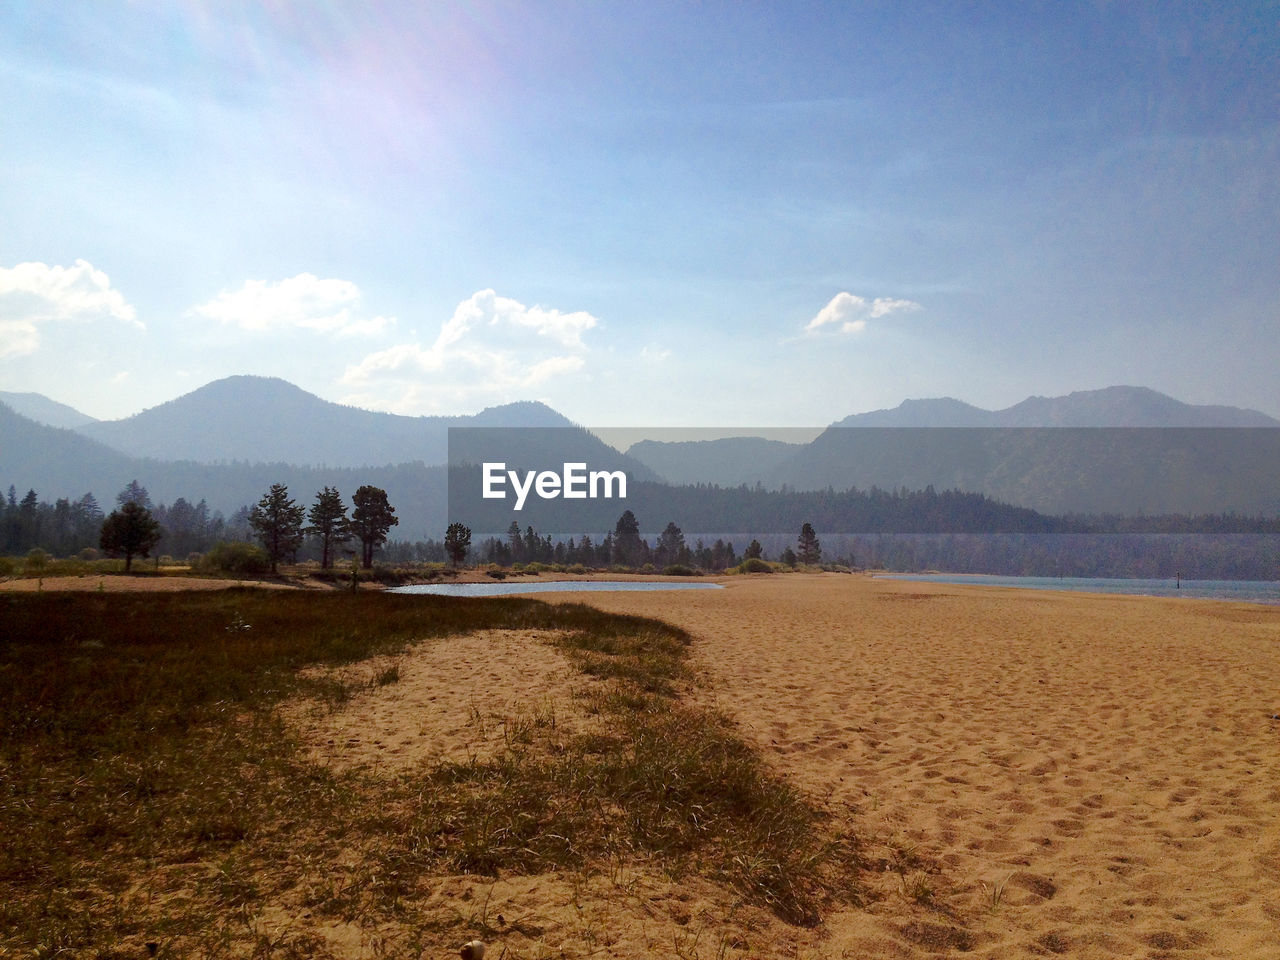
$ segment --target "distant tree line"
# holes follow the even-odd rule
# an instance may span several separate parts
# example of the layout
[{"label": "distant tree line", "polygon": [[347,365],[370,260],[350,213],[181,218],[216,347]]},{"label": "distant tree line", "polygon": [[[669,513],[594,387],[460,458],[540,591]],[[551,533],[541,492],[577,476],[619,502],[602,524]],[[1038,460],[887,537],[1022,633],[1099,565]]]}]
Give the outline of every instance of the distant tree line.
[{"label": "distant tree line", "polygon": [[638,568],[650,564],[657,568],[675,565],[695,567],[710,571],[721,571],[740,562],[732,544],[719,539],[709,546],[698,540],[692,547],[686,543],[681,528],[671,521],[651,546],[641,535],[639,523],[632,510],[626,510],[618,519],[613,529],[596,543],[589,534],[556,541],[549,534],[541,535],[529,524],[523,532],[517,522],[511,522],[504,539],[489,537],[478,547],[480,561],[507,566],[519,563],[581,564],[588,567],[620,566]]},{"label": "distant tree line", "polygon": [[[741,531],[747,533],[779,533],[798,530],[804,522],[828,534],[988,533],[1037,534],[1137,532],[1154,533],[1280,533],[1280,516],[1265,516],[1168,514],[1132,516],[1075,514],[1055,516],[997,501],[983,494],[956,490],[857,489],[804,491],[771,490],[759,485],[727,488],[708,484],[677,486],[638,481],[628,487],[627,507],[638,515],[675,517],[685,529],[704,531]],[[607,529],[617,507],[615,501],[568,501],[557,499],[526,504],[523,524],[546,530]],[[468,501],[466,522],[478,530],[500,530],[510,520],[506,500]]]},{"label": "distant tree line", "polygon": [[273,571],[280,562],[294,562],[306,548],[314,549],[324,568],[332,566],[339,550],[350,541],[357,541],[363,566],[370,567],[376,552],[387,542],[388,531],[399,522],[384,490],[366,485],[356,490],[350,517],[338,491],[325,486],[308,512],[289,497],[286,486],[275,483],[256,505],[242,507],[228,520],[219,511],[210,511],[205,499],[193,504],[181,496],[170,505],[154,506],[147,488],[134,479],[116,497],[116,508],[106,515],[91,492],[77,500],[59,499],[53,504],[40,501],[34,489],[19,499],[14,485],[0,502],[0,555],[24,555],[36,549],[58,556],[109,554],[124,557],[128,569],[134,557],[167,556],[182,560],[194,559],[224,543],[260,541]]},{"label": "distant tree line", "polygon": [[[368,485],[357,488],[349,510],[337,488],[325,486],[308,507],[293,501],[284,484],[273,484],[259,502],[225,517],[202,500],[153,505],[147,489],[134,480],[121,490],[109,515],[91,493],[46,503],[31,489],[21,498],[13,485],[0,501],[0,555],[23,555],[37,548],[59,557],[102,551],[126,558],[168,555],[183,561],[209,552],[219,544],[259,541],[270,564],[316,558],[325,568],[348,556],[368,568],[377,556],[390,563],[471,559],[504,565],[537,562],[603,567],[686,566],[721,572],[745,559],[775,559],[790,565],[829,562],[899,570],[941,569],[959,572],[1078,576],[1133,576],[1256,579],[1280,579],[1280,517],[1200,516],[1045,516],[970,493],[923,491],[776,493],[743,487],[728,492],[735,499],[779,508],[760,529],[774,529],[804,504],[816,508],[812,519],[795,514],[800,536],[770,558],[755,540],[741,557],[728,539],[689,544],[674,520],[650,544],[641,534],[635,511],[627,509],[598,543],[587,535],[558,540],[512,521],[505,535],[472,545],[471,530],[455,522],[443,540],[391,541],[388,534],[399,522],[384,490]],[[703,514],[697,528],[729,530],[728,516]],[[817,536],[819,528],[842,544],[825,558]],[[857,504],[865,523],[855,524],[837,510]],[[978,520],[1019,520],[994,534]],[[856,530],[875,521],[885,532]]]}]

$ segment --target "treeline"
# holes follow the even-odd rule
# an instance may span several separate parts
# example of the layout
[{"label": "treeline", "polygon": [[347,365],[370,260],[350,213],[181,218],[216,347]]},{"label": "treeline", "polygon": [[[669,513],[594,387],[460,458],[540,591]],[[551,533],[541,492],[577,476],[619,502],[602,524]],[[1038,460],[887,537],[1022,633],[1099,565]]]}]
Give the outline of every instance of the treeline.
[{"label": "treeline", "polygon": [[[39,500],[36,491],[30,490],[19,500],[15,486],[11,485],[0,509],[0,555],[22,555],[33,549],[41,549],[55,556],[70,556],[99,549],[101,531],[106,515],[93,493],[87,493],[78,499],[61,498],[52,503]],[[180,497],[172,504],[153,506],[148,491],[134,480],[117,495],[116,507],[133,501],[148,510],[161,527],[162,535],[155,548],[156,553],[184,558],[193,553],[202,553],[223,540],[248,540],[252,534],[247,522],[248,507],[244,508],[228,519],[219,511],[211,511],[203,499],[194,504]]]},{"label": "treeline", "polygon": [[[211,511],[204,498],[194,503],[180,496],[171,504],[154,504],[147,488],[134,479],[117,494],[112,512],[106,513],[91,492],[74,501],[63,497],[52,504],[40,500],[35,490],[29,490],[20,500],[12,484],[5,499],[0,499],[0,555],[25,555],[37,550],[58,557],[94,558],[101,552],[126,558],[126,569],[134,557],[165,557],[194,563],[228,545],[250,545],[256,540],[262,544],[262,558],[273,568],[280,560],[317,559],[328,568],[348,542],[357,541],[362,562],[367,569],[387,541],[387,531],[398,522],[383,490],[367,485],[356,490],[351,517],[336,488],[324,487],[309,512],[288,498],[287,487],[276,483],[255,506],[244,505],[227,518],[219,511]],[[396,546],[393,552],[401,559],[408,553],[429,555],[412,559],[435,559],[443,549],[431,542]],[[231,551],[231,555],[243,560],[245,551]]]},{"label": "treeline", "polygon": [[[613,530],[607,533],[596,543],[589,534],[557,540],[549,534],[541,535],[529,524],[523,532],[514,520],[503,538],[489,537],[478,546],[477,558],[480,562],[509,566],[519,563],[576,564],[592,568],[616,567],[664,569],[678,567],[718,572],[737,566],[742,560],[767,559],[759,540],[751,540],[740,557],[732,540],[718,538],[709,545],[699,538],[691,545],[686,542],[682,529],[671,520],[651,545],[641,534],[638,520],[632,511],[627,510],[618,518]],[[788,546],[775,558],[790,565],[821,563],[822,549],[813,526],[806,522],[801,527],[794,551]],[[835,557],[834,564],[847,564],[846,557]]]}]

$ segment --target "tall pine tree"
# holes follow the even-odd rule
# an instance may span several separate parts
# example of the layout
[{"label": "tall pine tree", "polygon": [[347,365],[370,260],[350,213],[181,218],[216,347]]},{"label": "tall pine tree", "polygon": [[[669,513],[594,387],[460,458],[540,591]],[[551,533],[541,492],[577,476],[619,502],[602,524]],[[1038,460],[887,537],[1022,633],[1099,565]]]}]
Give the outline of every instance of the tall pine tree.
[{"label": "tall pine tree", "polygon": [[310,525],[305,531],[320,540],[322,551],[322,568],[327,569],[332,566],[334,549],[351,538],[345,505],[337,489],[326,486],[316,496],[316,500],[306,515]]},{"label": "tall pine tree", "polygon": [[362,564],[365,569],[371,568],[374,553],[386,540],[391,526],[398,525],[399,521],[388,501],[386,491],[366,484],[360,487],[353,496],[354,507],[349,528],[362,543]]},{"label": "tall pine tree", "polygon": [[305,515],[304,508],[288,497],[287,486],[277,483],[272,486],[266,495],[250,510],[248,520],[270,558],[272,575],[276,573],[278,563],[282,560],[294,558],[303,540],[302,527]]}]

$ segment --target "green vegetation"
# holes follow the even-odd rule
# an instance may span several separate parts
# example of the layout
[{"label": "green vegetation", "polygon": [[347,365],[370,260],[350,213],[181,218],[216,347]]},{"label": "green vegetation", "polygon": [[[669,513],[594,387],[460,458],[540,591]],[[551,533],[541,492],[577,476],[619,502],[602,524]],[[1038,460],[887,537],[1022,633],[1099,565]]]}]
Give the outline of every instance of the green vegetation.
[{"label": "green vegetation", "polygon": [[263,546],[269,559],[271,573],[276,575],[279,562],[287,560],[294,561],[303,541],[303,525],[305,518],[305,509],[288,496],[288,490],[285,485],[276,483],[249,512],[249,523]]},{"label": "green vegetation", "polygon": [[[661,622],[521,599],[466,601],[373,594],[230,591],[191,594],[33,594],[0,596],[0,832],[0,948],[39,958],[61,955],[141,956],[145,942],[159,943],[170,956],[270,955],[324,957],[326,945],[303,930],[268,941],[258,920],[267,905],[284,904],[323,920],[389,925],[435,939],[473,932],[462,915],[444,926],[421,911],[433,877],[453,873],[590,872],[636,861],[673,873],[702,872],[794,923],[814,923],[824,905],[855,898],[856,850],[806,798],[772,774],[736,735],[731,721],[678,697],[688,683],[686,634]],[[489,628],[546,631],[591,681],[585,704],[604,719],[603,733],[548,736],[549,724],[533,717],[490,759],[438,764],[395,777],[343,774],[309,763],[277,709],[289,697],[305,696],[338,706],[356,690],[331,676],[299,672],[307,665],[339,665],[403,651],[408,644]],[[395,683],[401,675],[398,664],[379,670],[374,684]]]},{"label": "green vegetation", "polygon": [[374,553],[386,542],[390,528],[399,522],[384,490],[367,484],[358,488],[353,497],[354,508],[348,528],[352,535],[361,541],[362,566],[367,570],[372,567]]},{"label": "green vegetation", "polygon": [[134,556],[148,557],[161,537],[160,525],[147,509],[138,502],[130,500],[106,517],[102,525],[99,544],[102,550],[113,556],[124,556],[126,573],[130,570]]},{"label": "green vegetation", "polygon": [[243,577],[257,577],[266,576],[271,570],[270,558],[262,548],[252,544],[236,541],[218,543],[207,553],[200,558],[196,568],[199,573],[204,574],[210,573]]},{"label": "green vegetation", "polygon": [[461,564],[470,549],[471,541],[471,529],[459,522],[454,522],[448,526],[445,536],[445,548],[452,564],[456,567]]},{"label": "green vegetation", "polygon": [[335,549],[350,539],[349,521],[346,515],[346,508],[337,489],[327,486],[317,493],[315,502],[306,515],[310,525],[303,531],[318,540],[321,546],[321,567],[328,570],[333,564],[333,554]]}]

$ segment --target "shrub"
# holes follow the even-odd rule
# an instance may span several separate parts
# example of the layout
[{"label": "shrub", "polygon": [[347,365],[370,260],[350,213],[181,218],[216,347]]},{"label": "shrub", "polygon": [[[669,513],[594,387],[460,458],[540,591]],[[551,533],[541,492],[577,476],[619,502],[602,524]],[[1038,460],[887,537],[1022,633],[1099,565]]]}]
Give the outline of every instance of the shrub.
[{"label": "shrub", "polygon": [[494,568],[487,571],[488,576],[496,580],[503,580],[507,578],[507,573],[501,569]]},{"label": "shrub", "polygon": [[40,548],[36,547],[31,549],[26,555],[24,563],[24,570],[28,573],[37,573],[43,571],[48,567],[51,557],[47,552]]},{"label": "shrub", "polygon": [[662,573],[665,576],[694,576],[699,575],[699,572],[685,565],[679,564],[672,564],[663,568]]},{"label": "shrub", "polygon": [[0,576],[9,576],[13,574],[16,568],[16,562],[13,558],[6,556],[0,556]]},{"label": "shrub", "polygon": [[584,575],[588,573],[587,567],[580,563],[576,563],[566,569],[568,573],[579,575]]},{"label": "shrub", "polygon": [[651,563],[645,563],[640,569],[639,573],[648,574],[652,574],[657,572],[657,568]]},{"label": "shrub", "polygon": [[773,573],[774,571],[771,565],[762,559],[756,558],[750,558],[742,563],[736,568],[739,573]]},{"label": "shrub", "polygon": [[101,559],[102,554],[99,549],[92,547],[87,547],[78,552],[77,556],[81,561],[91,562]]},{"label": "shrub", "polygon": [[270,571],[270,561],[265,551],[255,545],[239,541],[225,541],[217,544],[200,559],[200,569],[204,571],[242,576],[262,576]]}]

